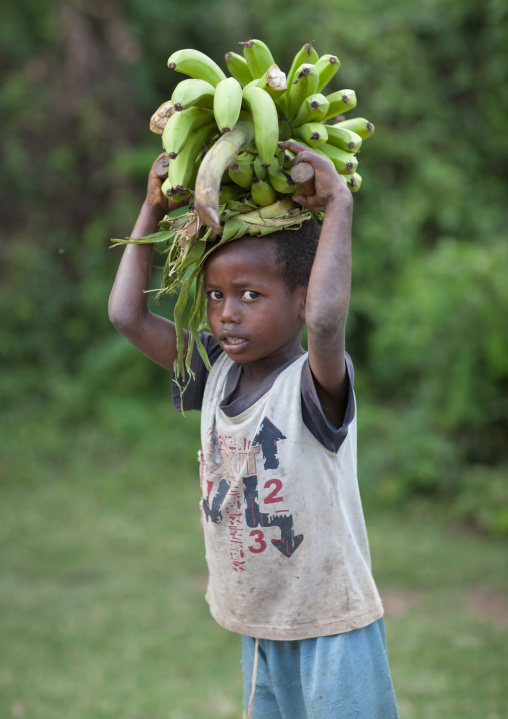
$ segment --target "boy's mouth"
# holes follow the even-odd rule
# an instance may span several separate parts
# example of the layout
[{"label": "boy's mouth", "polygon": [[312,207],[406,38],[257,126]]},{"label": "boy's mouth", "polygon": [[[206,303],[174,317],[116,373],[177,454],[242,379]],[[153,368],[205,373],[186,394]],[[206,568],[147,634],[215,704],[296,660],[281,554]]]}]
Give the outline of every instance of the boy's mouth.
[{"label": "boy's mouth", "polygon": [[246,345],[248,341],[244,338],[239,337],[232,335],[225,335],[220,338],[220,343],[224,350],[230,352],[237,352],[242,350]]}]

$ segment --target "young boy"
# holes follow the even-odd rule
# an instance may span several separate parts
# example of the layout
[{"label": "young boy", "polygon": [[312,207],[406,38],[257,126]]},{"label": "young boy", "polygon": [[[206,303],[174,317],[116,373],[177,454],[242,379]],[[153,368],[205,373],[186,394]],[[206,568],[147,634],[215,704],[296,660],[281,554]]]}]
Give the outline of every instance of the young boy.
[{"label": "young boy", "polygon": [[[222,626],[243,635],[244,711],[256,719],[395,719],[398,715],[387,660],[381,602],[371,574],[369,552],[356,475],[356,419],[352,363],[345,351],[345,327],[350,295],[352,195],[325,158],[291,140],[279,144],[297,154],[295,162],[310,162],[315,170],[315,195],[293,198],[307,208],[326,210],[321,232],[315,222],[305,222],[300,231],[282,231],[263,237],[246,236],[222,246],[210,255],[203,269],[210,333],[201,335],[213,367],[210,374],[196,351],[191,364],[197,376],[184,393],[184,409],[202,409],[201,508],[209,575],[207,597],[212,615]],[[110,298],[110,317],[116,328],[152,360],[172,371],[176,353],[175,325],[147,310],[152,246],[127,244]],[[149,176],[147,196],[131,237],[152,234],[171,205],[162,195],[154,164]],[[304,323],[308,332],[308,354],[300,346]]]}]

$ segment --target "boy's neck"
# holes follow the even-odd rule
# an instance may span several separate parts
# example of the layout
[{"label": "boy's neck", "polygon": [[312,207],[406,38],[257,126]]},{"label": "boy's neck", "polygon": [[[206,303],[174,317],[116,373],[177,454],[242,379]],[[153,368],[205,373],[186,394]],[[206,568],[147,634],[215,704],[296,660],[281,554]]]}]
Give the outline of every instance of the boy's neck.
[{"label": "boy's neck", "polygon": [[301,345],[299,339],[295,344],[288,348],[282,353],[273,356],[269,356],[249,363],[241,363],[241,371],[239,381],[237,387],[231,400],[237,399],[254,390],[262,384],[266,378],[280,367],[293,359],[303,354],[304,350]]}]

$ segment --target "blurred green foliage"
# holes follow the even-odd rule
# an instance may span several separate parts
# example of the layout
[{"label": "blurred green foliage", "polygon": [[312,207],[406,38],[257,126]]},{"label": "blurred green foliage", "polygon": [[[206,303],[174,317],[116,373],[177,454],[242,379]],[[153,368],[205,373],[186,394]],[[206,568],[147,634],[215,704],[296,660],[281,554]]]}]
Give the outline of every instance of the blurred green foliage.
[{"label": "blurred green foliage", "polygon": [[[508,8],[503,0],[430,0],[414,5],[400,0],[308,3],[231,0],[194,0],[192,6],[149,0],[80,0],[64,1],[20,0],[0,9],[0,112],[2,117],[0,187],[3,238],[0,248],[0,355],[4,368],[0,380],[0,402],[12,410],[45,402],[64,422],[92,421],[104,408],[107,393],[155,393],[170,386],[166,375],[136,355],[108,324],[107,301],[119,254],[108,250],[109,238],[127,236],[142,201],[148,167],[160,150],[160,139],[148,133],[148,118],[181,78],[166,68],[167,57],[179,47],[198,47],[224,66],[223,54],[253,36],[266,40],[283,70],[302,43],[313,40],[319,52],[336,52],[343,64],[330,89],[354,88],[360,100],[354,114],[374,121],[377,130],[361,158],[362,190],[356,197],[353,295],[348,330],[348,348],[357,366],[362,480],[369,501],[404,502],[420,492],[444,501],[454,513],[491,532],[508,533],[508,444],[508,341],[505,328],[508,317],[507,167],[508,155]],[[171,302],[158,309],[170,314]]]}]

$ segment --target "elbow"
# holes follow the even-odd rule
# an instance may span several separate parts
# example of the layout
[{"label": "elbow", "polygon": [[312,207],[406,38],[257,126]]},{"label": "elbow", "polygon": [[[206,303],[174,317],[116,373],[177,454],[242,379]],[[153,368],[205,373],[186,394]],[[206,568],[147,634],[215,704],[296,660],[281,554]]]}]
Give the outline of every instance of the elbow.
[{"label": "elbow", "polygon": [[326,344],[330,341],[331,338],[336,337],[345,333],[345,324],[346,326],[345,318],[338,317],[334,320],[323,321],[322,318],[315,322],[309,322],[307,323],[309,335]]},{"label": "elbow", "polygon": [[110,311],[109,314],[109,318],[111,323],[120,333],[124,334],[125,329],[126,325],[124,320],[122,316]]},{"label": "elbow", "polygon": [[113,296],[109,299],[108,312],[109,318],[112,324],[121,334],[126,335],[131,334],[133,330],[138,323],[136,316],[128,306],[115,300]]},{"label": "elbow", "polygon": [[309,330],[316,336],[326,337],[345,329],[346,322],[348,311],[348,307],[347,302],[337,307],[336,305],[328,308],[321,306],[314,311],[312,307],[308,308],[306,312],[306,323]]},{"label": "elbow", "polygon": [[120,309],[114,299],[113,294],[109,297],[108,310],[108,315],[111,322],[113,326],[118,330],[123,321],[122,318],[122,313]]}]

